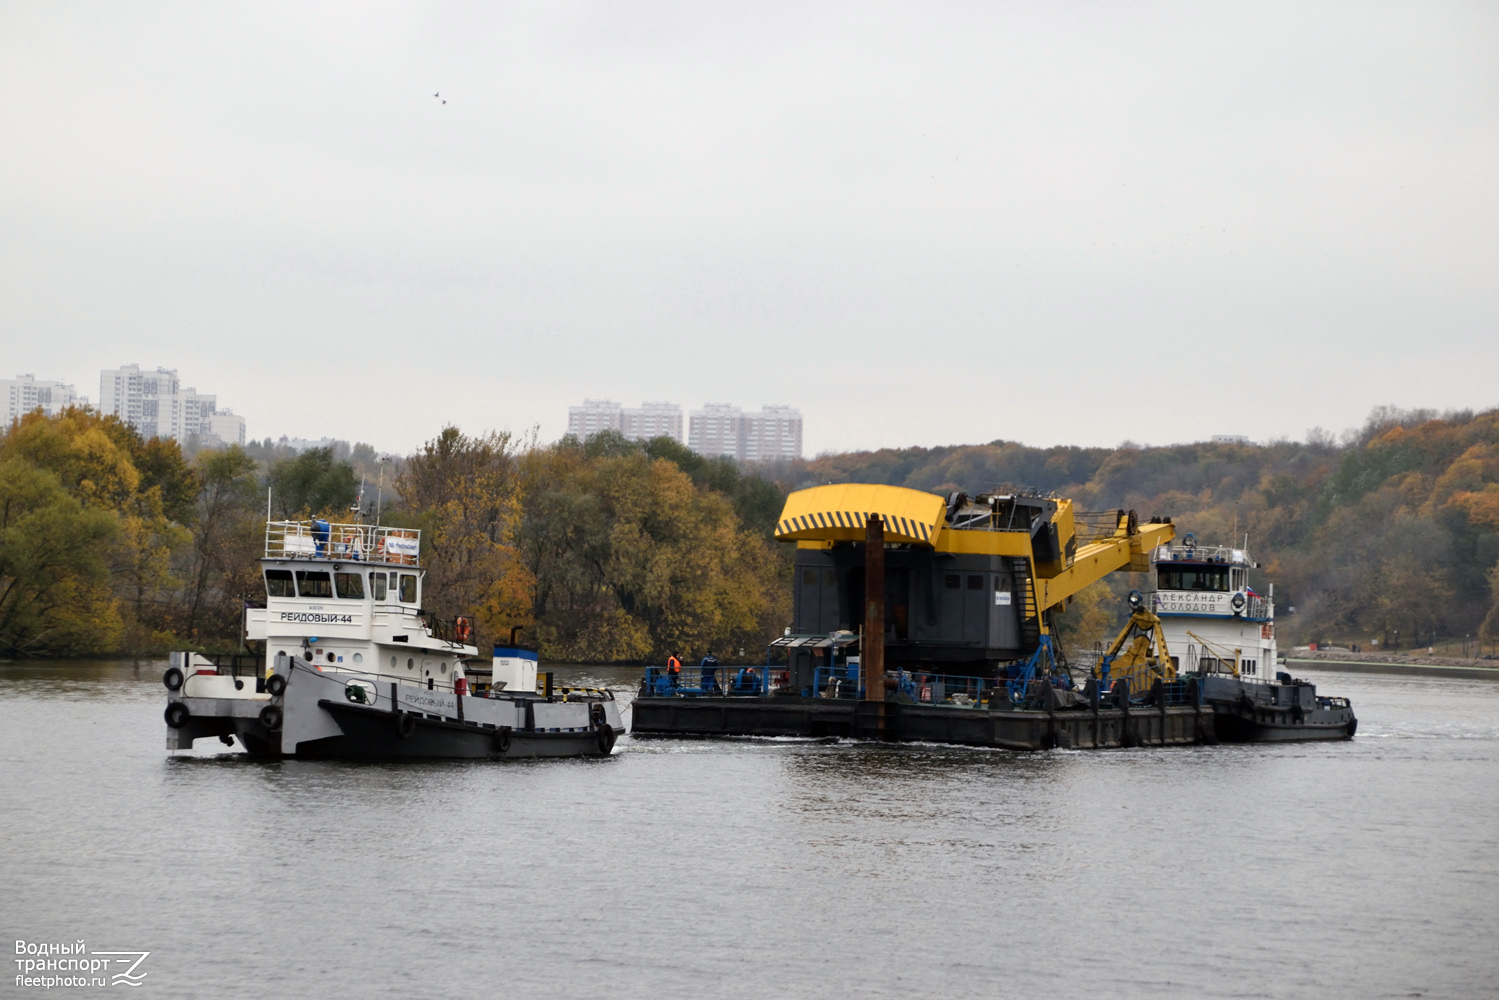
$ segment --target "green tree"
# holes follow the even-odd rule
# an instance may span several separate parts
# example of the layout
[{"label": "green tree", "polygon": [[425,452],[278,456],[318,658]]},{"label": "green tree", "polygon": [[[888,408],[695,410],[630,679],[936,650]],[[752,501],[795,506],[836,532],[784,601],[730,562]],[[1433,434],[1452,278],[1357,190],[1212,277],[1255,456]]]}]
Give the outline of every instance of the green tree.
[{"label": "green tree", "polygon": [[106,511],[85,506],[65,490],[53,473],[12,455],[0,459],[0,653],[8,657],[97,653],[113,649],[123,630],[117,600],[110,594],[107,550],[119,530],[118,521]]},{"label": "green tree", "polygon": [[197,457],[197,471],[201,486],[195,502],[195,523],[189,564],[183,577],[187,581],[183,613],[185,634],[197,641],[200,637],[225,638],[240,625],[239,597],[258,591],[258,564],[264,536],[257,463],[238,446],[227,449],[201,452]]},{"label": "green tree", "polygon": [[273,507],[280,517],[289,518],[311,514],[344,519],[358,496],[359,484],[349,463],[335,460],[332,448],[314,448],[292,457],[279,459],[272,464],[267,479],[272,491]]}]

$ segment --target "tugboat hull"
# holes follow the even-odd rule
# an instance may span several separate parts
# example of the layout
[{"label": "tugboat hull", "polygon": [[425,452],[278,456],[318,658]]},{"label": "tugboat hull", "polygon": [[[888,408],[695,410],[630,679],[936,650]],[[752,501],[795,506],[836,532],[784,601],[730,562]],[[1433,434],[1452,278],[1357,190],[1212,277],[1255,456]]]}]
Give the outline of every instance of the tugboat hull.
[{"label": "tugboat hull", "polygon": [[1283,723],[1258,720],[1237,709],[1226,707],[1214,711],[1216,732],[1222,742],[1286,742],[1351,739],[1355,734],[1357,726],[1356,717],[1333,721],[1309,718],[1300,723],[1288,721]]},{"label": "tugboat hull", "polygon": [[1272,683],[1213,676],[1203,678],[1204,702],[1213,709],[1217,736],[1224,742],[1288,742],[1351,739],[1357,730],[1357,720],[1347,699],[1318,697],[1314,685],[1282,675],[1283,679]]},{"label": "tugboat hull", "polygon": [[319,705],[336,719],[343,734],[299,743],[296,756],[329,759],[416,759],[431,758],[496,760],[522,758],[600,756],[609,755],[620,732],[607,725],[579,732],[532,732],[419,716],[412,713],[393,713],[324,701]]},{"label": "tugboat hull", "polygon": [[197,739],[216,738],[230,744],[236,736],[251,755],[329,759],[504,759],[554,757],[609,756],[623,730],[616,703],[605,694],[574,700],[523,695],[489,698],[369,681],[366,676],[319,670],[282,657],[273,676],[284,682],[273,686],[277,693],[245,691],[244,697],[202,697],[170,695],[167,709],[168,749],[189,749]]}]

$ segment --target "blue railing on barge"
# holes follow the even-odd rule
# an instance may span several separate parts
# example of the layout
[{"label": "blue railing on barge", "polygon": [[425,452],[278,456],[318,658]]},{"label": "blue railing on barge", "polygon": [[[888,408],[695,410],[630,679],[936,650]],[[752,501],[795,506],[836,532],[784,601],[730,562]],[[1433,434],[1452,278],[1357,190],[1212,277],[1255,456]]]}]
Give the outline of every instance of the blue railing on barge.
[{"label": "blue railing on barge", "polygon": [[715,668],[683,667],[679,672],[670,672],[665,667],[648,666],[642,681],[642,695],[649,697],[758,696],[764,693],[763,667],[719,667]]},{"label": "blue railing on barge", "polygon": [[[895,676],[896,688],[892,700],[915,704],[985,707],[1002,700],[1017,706],[1036,696],[1031,683],[1039,680],[1071,689],[1069,681],[1062,675],[1037,676],[1033,663],[1023,662],[1010,668],[1011,676],[991,678],[900,670]],[[765,679],[771,668],[760,666],[703,668],[686,666],[674,674],[663,667],[647,666],[641,687],[642,697],[760,697],[766,695]],[[812,686],[798,692],[804,697],[855,700],[863,698],[864,692],[858,663],[815,668]],[[1160,699],[1167,706],[1184,706],[1201,703],[1201,686],[1188,678],[1161,683]],[[1110,701],[1110,691],[1091,681],[1087,687],[1092,697],[1102,702]],[[1153,690],[1131,691],[1131,703],[1156,702]]]}]

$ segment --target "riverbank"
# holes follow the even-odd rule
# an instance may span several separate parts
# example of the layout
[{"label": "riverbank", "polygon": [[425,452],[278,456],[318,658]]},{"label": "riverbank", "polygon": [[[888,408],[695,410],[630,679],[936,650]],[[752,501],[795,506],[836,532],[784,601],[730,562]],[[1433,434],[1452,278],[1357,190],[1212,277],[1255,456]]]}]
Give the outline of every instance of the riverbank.
[{"label": "riverbank", "polygon": [[1429,676],[1499,678],[1499,660],[1487,660],[1385,653],[1298,650],[1284,656],[1282,660],[1287,668],[1336,670],[1363,673],[1407,674]]}]

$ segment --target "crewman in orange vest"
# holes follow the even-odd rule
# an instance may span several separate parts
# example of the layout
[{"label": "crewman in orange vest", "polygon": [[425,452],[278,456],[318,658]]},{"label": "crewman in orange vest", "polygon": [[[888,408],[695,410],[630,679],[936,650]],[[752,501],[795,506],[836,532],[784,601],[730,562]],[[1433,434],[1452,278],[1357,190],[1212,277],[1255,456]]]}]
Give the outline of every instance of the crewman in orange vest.
[{"label": "crewman in orange vest", "polygon": [[670,683],[674,687],[679,686],[681,667],[681,661],[674,653],[668,656],[667,665],[667,672]]}]

